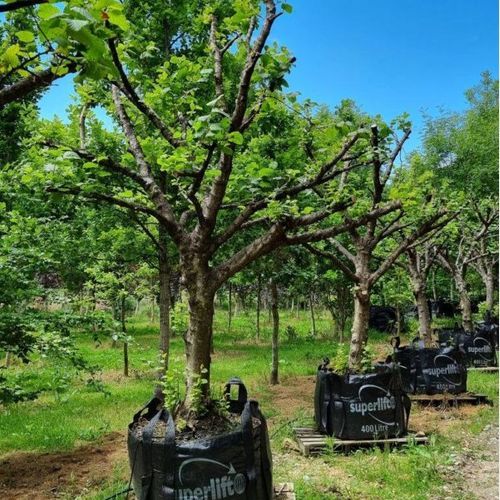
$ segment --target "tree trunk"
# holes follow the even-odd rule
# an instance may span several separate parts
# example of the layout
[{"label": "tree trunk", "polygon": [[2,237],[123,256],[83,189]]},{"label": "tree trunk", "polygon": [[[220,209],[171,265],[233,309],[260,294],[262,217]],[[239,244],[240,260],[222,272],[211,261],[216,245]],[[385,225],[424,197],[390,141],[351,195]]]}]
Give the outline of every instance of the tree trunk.
[{"label": "tree trunk", "polygon": [[370,292],[368,284],[360,284],[355,287],[354,304],[354,312],[353,323],[351,333],[351,340],[349,358],[349,368],[356,372],[360,370],[361,366],[362,353],[364,345],[366,344],[369,321],[370,305]]},{"label": "tree trunk", "polygon": [[170,268],[167,255],[165,251],[160,250],[159,255],[159,311],[160,333],[160,341],[159,345],[161,358],[161,370],[164,374],[168,370],[169,360],[170,334],[170,307],[171,303],[170,290]]},{"label": "tree trunk", "polygon": [[261,277],[259,273],[257,284],[257,290],[256,317],[256,338],[259,339],[260,335],[260,321],[261,299]]},{"label": "tree trunk", "polygon": [[472,332],[473,330],[472,314],[472,310],[470,298],[467,291],[460,291],[460,305],[462,317],[462,321],[463,327],[466,332]]},{"label": "tree trunk", "polygon": [[278,370],[279,368],[279,320],[278,297],[278,293],[276,283],[273,279],[270,281],[271,301],[271,308],[273,321],[272,344],[272,367],[270,381],[272,385],[279,384]]},{"label": "tree trunk", "polygon": [[123,368],[123,372],[124,376],[129,377],[129,364],[128,347],[128,343],[126,339],[126,331],[125,308],[125,298],[124,294],[121,298],[120,316],[122,333],[124,337],[123,350],[123,359],[124,363]]},{"label": "tree trunk", "polygon": [[416,289],[414,287],[415,302],[416,302],[419,325],[419,333],[423,340],[426,347],[430,347],[432,343],[432,337],[431,320],[427,297],[424,284],[420,284]]},{"label": "tree trunk", "polygon": [[312,331],[312,336],[316,338],[316,326],[314,310],[313,298],[313,294],[311,291],[309,294],[309,300],[310,312]]},{"label": "tree trunk", "polygon": [[150,317],[150,322],[153,323],[155,318],[155,298],[153,295],[151,299]]},{"label": "tree trunk", "polygon": [[478,272],[482,280],[485,287],[485,292],[486,296],[485,299],[487,311],[491,314],[493,310],[495,304],[494,297],[494,277],[492,268],[486,269],[477,269]]},{"label": "tree trunk", "polygon": [[395,310],[396,308],[396,335],[399,337],[401,333],[401,310],[399,304],[397,304]]},{"label": "tree trunk", "polygon": [[455,277],[455,282],[460,299],[460,306],[462,317],[462,321],[463,327],[466,332],[473,332],[472,311],[471,303],[467,287],[467,285],[463,276],[458,273]]},{"label": "tree trunk", "polygon": [[202,273],[193,276],[190,272],[189,277],[183,281],[187,284],[189,317],[189,325],[185,337],[185,343],[187,367],[187,380],[186,407],[191,408],[193,397],[193,389],[198,381],[203,369],[207,371],[201,376],[208,382],[201,385],[202,396],[207,399],[209,394],[212,328],[214,313],[214,302],[215,292],[209,289],[210,278]]},{"label": "tree trunk", "polygon": [[[407,250],[408,266],[408,272],[416,305],[419,324],[419,336],[423,339],[425,347],[431,347],[432,340],[431,319],[427,296],[426,285],[426,281],[429,270],[426,266],[422,267],[421,256],[414,250]],[[435,274],[433,271],[433,289],[435,294],[435,287],[434,278]]]},{"label": "tree trunk", "polygon": [[5,368],[9,368],[11,366],[12,354],[10,351],[7,351],[5,357]]},{"label": "tree trunk", "polygon": [[422,338],[426,347],[430,347],[432,342],[431,333],[432,333],[431,326],[431,318],[428,303],[425,280],[421,273],[419,273],[416,265],[412,267],[411,259],[410,261],[409,276],[411,282],[416,305],[419,324],[419,334]]},{"label": "tree trunk", "polygon": [[228,333],[232,332],[231,331],[232,315],[232,285],[229,281],[228,286]]},{"label": "tree trunk", "polygon": [[432,282],[431,280],[432,286],[433,300],[436,301],[437,301],[437,292],[435,274],[435,270],[433,270],[432,273]]},{"label": "tree trunk", "polygon": [[493,312],[494,304],[495,306],[494,295],[494,280],[493,273],[489,272],[486,278],[485,284],[486,292],[486,300],[487,310],[491,313]]}]

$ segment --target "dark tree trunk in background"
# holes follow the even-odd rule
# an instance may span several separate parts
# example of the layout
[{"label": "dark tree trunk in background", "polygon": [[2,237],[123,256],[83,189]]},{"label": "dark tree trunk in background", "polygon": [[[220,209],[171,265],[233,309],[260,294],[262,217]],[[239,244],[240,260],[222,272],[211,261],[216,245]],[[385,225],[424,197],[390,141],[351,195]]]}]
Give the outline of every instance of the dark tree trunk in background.
[{"label": "dark tree trunk in background", "polygon": [[[128,347],[128,343],[125,337],[124,339],[123,348],[123,361],[124,363],[123,368],[123,372],[124,376],[129,377],[129,364]],[[125,306],[125,296],[122,295],[120,305],[120,314],[121,328],[123,336],[126,337],[127,330],[126,329]]]},{"label": "dark tree trunk in background", "polygon": [[399,305],[400,304],[396,305],[396,335],[399,336],[400,336],[401,332],[401,310]]},{"label": "dark tree trunk in background", "polygon": [[494,298],[494,281],[493,270],[489,270],[491,271],[486,275],[484,283],[486,291],[486,300],[487,310],[492,314],[495,303]]},{"label": "dark tree trunk in background", "polygon": [[262,279],[260,274],[259,274],[257,282],[257,288],[256,309],[256,338],[258,339],[260,336],[260,321],[261,301],[261,297]]},{"label": "dark tree trunk in background", "polygon": [[310,312],[312,331],[312,336],[316,338],[316,326],[314,309],[313,294],[311,291],[309,294],[309,300]]},{"label": "dark tree trunk in background", "polygon": [[271,309],[273,321],[272,340],[272,367],[270,380],[271,384],[275,385],[279,383],[279,378],[278,374],[279,368],[279,320],[278,297],[278,292],[276,282],[272,280],[270,281],[271,303]]},{"label": "dark tree trunk in background", "polygon": [[232,313],[232,285],[230,281],[228,284],[228,333],[231,333]]},{"label": "dark tree trunk in background", "polygon": [[495,296],[495,283],[494,270],[496,267],[496,262],[490,262],[484,263],[479,261],[476,266],[474,266],[481,278],[485,287],[485,300],[487,309],[491,314],[495,305],[494,294]]},{"label": "dark tree trunk in background", "polygon": [[444,269],[449,273],[452,278],[450,282],[450,298],[453,289],[453,285],[455,285],[459,296],[462,319],[462,326],[466,332],[473,332],[472,311],[471,303],[466,280],[467,266],[467,261],[458,259],[454,260],[449,254],[438,254],[438,259]]},{"label": "dark tree trunk in background", "polygon": [[[160,333],[160,342],[161,368],[164,373],[168,370],[169,362],[169,358],[170,338],[171,334],[170,329],[170,307],[171,303],[170,284],[170,267],[165,249],[159,249],[159,311]],[[162,234],[162,230],[160,230],[160,235]]]}]

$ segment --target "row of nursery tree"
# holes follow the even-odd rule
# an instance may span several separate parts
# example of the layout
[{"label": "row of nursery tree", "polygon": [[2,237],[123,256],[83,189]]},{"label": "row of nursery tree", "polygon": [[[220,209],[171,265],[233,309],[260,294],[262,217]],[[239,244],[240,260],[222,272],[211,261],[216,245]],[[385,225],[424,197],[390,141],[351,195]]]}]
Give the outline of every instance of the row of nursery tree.
[{"label": "row of nursery tree", "polygon": [[[289,92],[286,78],[296,59],[271,39],[271,30],[281,15],[291,13],[291,5],[271,0],[206,1],[184,0],[171,7],[170,2],[98,0],[2,2],[0,10],[5,16],[0,28],[0,301],[2,314],[56,301],[78,304],[82,311],[93,312],[102,302],[113,308],[123,324],[127,297],[155,297],[159,305],[160,349],[167,368],[172,308],[183,292],[190,320],[184,336],[187,368],[187,407],[193,386],[202,372],[209,381],[215,301],[254,303],[258,319],[264,302],[275,318],[273,344],[277,347],[279,301],[310,307],[313,321],[315,305],[329,309],[340,336],[351,315],[349,369],[358,370],[367,339],[370,305],[375,302],[403,306],[413,301],[418,311],[419,333],[430,343],[431,327],[428,297],[458,297],[464,329],[473,329],[471,301],[483,301],[482,310],[494,311],[497,287],[498,119],[498,82],[487,73],[467,94],[467,110],[427,119],[422,148],[414,153],[404,149],[412,130],[408,116],[402,115],[389,123],[380,116],[369,116],[348,99],[332,110]],[[67,121],[41,118],[36,104],[47,87],[74,77],[74,97]],[[0,338],[0,349],[16,352],[23,339],[20,330]],[[209,384],[202,386],[208,398]]]}]

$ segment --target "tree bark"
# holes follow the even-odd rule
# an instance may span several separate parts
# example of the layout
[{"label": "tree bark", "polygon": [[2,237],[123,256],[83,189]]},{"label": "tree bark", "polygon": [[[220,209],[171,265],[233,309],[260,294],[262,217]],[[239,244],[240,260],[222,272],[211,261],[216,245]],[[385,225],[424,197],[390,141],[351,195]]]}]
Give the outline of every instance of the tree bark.
[{"label": "tree bark", "polygon": [[437,292],[435,276],[435,270],[433,270],[432,273],[432,288],[433,300],[436,301],[437,301]]},{"label": "tree bark", "polygon": [[171,303],[170,290],[170,268],[167,256],[165,250],[159,250],[159,311],[160,333],[160,346],[159,344],[161,359],[161,370],[164,374],[168,370],[169,362],[170,334],[170,307]]},{"label": "tree bark", "polygon": [[472,310],[470,298],[467,291],[460,291],[460,305],[462,317],[462,321],[463,327],[466,332],[472,332],[473,330],[472,314]]},{"label": "tree bark", "polygon": [[228,333],[232,332],[231,331],[232,315],[232,285],[230,281],[228,284]]},{"label": "tree bark", "polygon": [[316,338],[316,326],[314,310],[313,298],[313,294],[311,291],[309,294],[309,300],[310,312],[312,331],[312,336]]},{"label": "tree bark", "polygon": [[491,313],[493,312],[494,304],[495,306],[494,295],[494,279],[493,274],[492,272],[488,272],[485,278],[485,282],[484,282],[486,290],[486,300],[487,310]]},{"label": "tree bark", "polygon": [[495,303],[494,299],[495,283],[492,266],[487,268],[483,267],[480,268],[476,267],[476,270],[480,276],[482,280],[485,287],[485,300],[488,311],[492,314]]},{"label": "tree bark", "polygon": [[[123,349],[123,360],[124,364],[123,367],[123,372],[124,376],[129,377],[129,365],[128,346],[128,342],[124,337]],[[124,294],[121,298],[120,309],[120,313],[121,327],[123,336],[126,337],[127,330],[126,330],[125,307],[125,297]]]},{"label": "tree bark", "polygon": [[256,310],[256,338],[259,339],[260,335],[260,320],[261,300],[261,294],[262,282],[261,284],[262,279],[260,275],[261,274],[259,274],[257,282],[257,289]]},{"label": "tree bark", "polygon": [[416,265],[414,267],[411,259],[409,259],[409,275],[415,300],[415,304],[417,308],[417,312],[419,324],[419,334],[423,339],[426,347],[430,347],[432,342],[431,333],[432,333],[431,326],[431,318],[428,303],[426,288],[425,278],[421,276]]},{"label": "tree bark", "polygon": [[425,288],[425,285],[421,284],[416,290],[414,287],[415,302],[416,302],[419,325],[419,334],[423,339],[426,347],[430,347],[432,343],[432,337],[431,320],[427,296]]},{"label": "tree bark", "polygon": [[275,280],[270,280],[271,304],[271,309],[273,321],[272,346],[272,366],[270,382],[273,385],[279,384],[279,378],[278,374],[279,368],[279,319],[278,296],[277,286]]},{"label": "tree bark", "polygon": [[[201,377],[208,381],[201,386],[202,393],[205,398],[208,398],[210,383],[211,350],[212,332],[212,328],[214,313],[214,304],[215,292],[209,288],[210,279],[204,272],[197,275],[190,274],[188,278],[184,280],[186,284],[188,296],[189,320],[189,324],[185,339],[186,358],[188,375],[187,382],[186,404],[189,407],[192,400],[192,389],[203,369],[208,371]],[[197,266],[193,261],[193,267]]]},{"label": "tree bark", "polygon": [[356,372],[360,370],[361,366],[362,352],[367,340],[368,327],[369,323],[370,303],[370,290],[367,283],[360,283],[355,287],[354,302],[354,311],[349,358],[349,368]]},{"label": "tree bark", "polygon": [[463,276],[459,274],[455,274],[455,283],[459,294],[463,328],[467,332],[473,332],[472,311],[471,303],[468,291],[466,282]]}]

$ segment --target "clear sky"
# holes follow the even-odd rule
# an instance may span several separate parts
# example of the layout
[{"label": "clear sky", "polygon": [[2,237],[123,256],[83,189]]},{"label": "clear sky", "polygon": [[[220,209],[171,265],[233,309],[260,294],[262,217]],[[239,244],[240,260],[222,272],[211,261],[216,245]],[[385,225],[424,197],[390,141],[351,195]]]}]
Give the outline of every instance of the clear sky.
[{"label": "clear sky", "polygon": [[[478,82],[482,71],[488,70],[498,78],[498,0],[288,0],[293,6],[293,14],[280,17],[276,22],[272,39],[287,46],[297,58],[297,63],[288,79],[291,90],[300,92],[302,96],[333,107],[344,98],[353,98],[362,109],[372,114],[381,113],[388,121],[402,112],[409,112],[414,125],[414,134],[406,149],[418,147],[422,124],[422,112],[436,116],[440,109],[459,111],[465,107],[464,91]],[[64,115],[71,91],[71,80],[66,78],[47,93],[40,102],[43,116]]]}]

